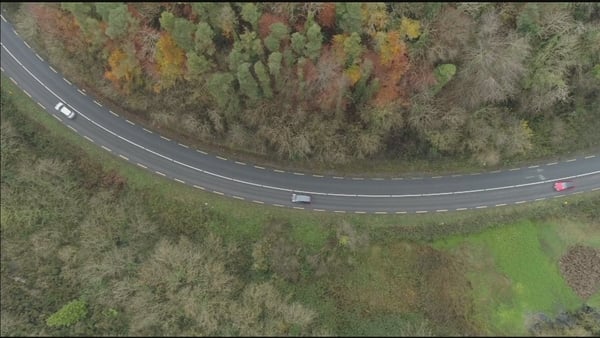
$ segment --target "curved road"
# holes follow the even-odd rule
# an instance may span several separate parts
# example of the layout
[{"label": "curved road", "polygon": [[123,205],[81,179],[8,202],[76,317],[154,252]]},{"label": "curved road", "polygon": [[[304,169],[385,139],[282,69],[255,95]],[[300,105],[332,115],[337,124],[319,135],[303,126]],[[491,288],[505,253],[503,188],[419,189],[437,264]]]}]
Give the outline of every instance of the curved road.
[{"label": "curved road", "polygon": [[[235,161],[194,149],[163,137],[117,115],[76,87],[50,66],[18,36],[11,25],[1,16],[1,70],[43,109],[90,142],[135,165],[178,182],[221,195],[256,203],[308,210],[361,213],[419,213],[488,208],[548,199],[600,189],[600,155],[591,154],[562,161],[482,173],[433,177],[405,177],[383,178],[323,176],[297,172],[288,172]],[[554,193],[551,183],[557,179],[575,179],[577,188],[563,193]],[[312,205],[297,205],[290,202],[292,191],[308,193],[314,197]],[[59,102],[64,102],[79,114],[75,119],[69,120],[53,108]]]}]

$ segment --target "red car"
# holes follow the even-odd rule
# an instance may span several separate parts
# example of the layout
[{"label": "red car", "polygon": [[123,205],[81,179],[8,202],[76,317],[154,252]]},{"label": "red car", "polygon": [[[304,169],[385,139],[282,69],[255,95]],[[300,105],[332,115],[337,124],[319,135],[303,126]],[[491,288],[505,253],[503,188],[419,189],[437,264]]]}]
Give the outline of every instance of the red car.
[{"label": "red car", "polygon": [[574,181],[566,180],[564,181],[558,181],[553,184],[553,186],[554,190],[558,192],[574,188],[575,186],[573,182]]}]

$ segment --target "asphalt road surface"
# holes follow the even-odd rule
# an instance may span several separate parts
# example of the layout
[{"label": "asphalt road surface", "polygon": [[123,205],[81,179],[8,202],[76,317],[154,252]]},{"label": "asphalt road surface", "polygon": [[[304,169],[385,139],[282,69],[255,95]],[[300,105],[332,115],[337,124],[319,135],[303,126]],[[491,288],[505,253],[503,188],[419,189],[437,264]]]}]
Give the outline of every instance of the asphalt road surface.
[{"label": "asphalt road surface", "polygon": [[[427,177],[394,177],[390,178],[321,176],[309,173],[284,171],[225,158],[186,146],[118,116],[64,78],[20,38],[9,23],[2,16],[1,29],[1,71],[46,111],[82,137],[82,142],[90,142],[139,168],[193,187],[227,197],[260,204],[319,211],[358,213],[421,213],[490,208],[554,198],[600,189],[600,154],[589,154],[553,162],[543,162],[536,165],[469,174]],[[573,179],[576,189],[558,193],[552,190],[552,182],[562,179]],[[313,198],[310,205],[291,204],[291,192],[310,194]],[[63,102],[78,114],[74,119],[68,119],[54,108],[58,102]]]}]

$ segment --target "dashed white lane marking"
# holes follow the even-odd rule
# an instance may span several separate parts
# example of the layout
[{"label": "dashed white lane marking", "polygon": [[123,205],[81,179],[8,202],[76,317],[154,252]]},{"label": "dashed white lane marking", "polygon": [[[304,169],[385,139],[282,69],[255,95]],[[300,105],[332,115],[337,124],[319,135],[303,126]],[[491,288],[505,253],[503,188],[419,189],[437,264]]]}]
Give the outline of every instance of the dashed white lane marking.
[{"label": "dashed white lane marking", "polygon": [[332,177],[335,179],[345,179],[343,177],[335,176]]},{"label": "dashed white lane marking", "polygon": [[293,208],[295,209],[304,210],[304,209],[305,208],[301,207],[294,206]]},{"label": "dashed white lane marking", "polygon": [[533,168],[537,168],[540,166],[538,165],[535,165],[527,167],[531,169]]},{"label": "dashed white lane marking", "polygon": [[484,206],[477,206],[476,209],[480,209],[487,208],[487,205],[482,205]]},{"label": "dashed white lane marking", "polygon": [[408,212],[404,211],[397,211],[394,213],[399,214],[405,214]]},{"label": "dashed white lane marking", "polygon": [[265,168],[260,166],[254,165],[254,168],[260,169],[264,170]]},{"label": "dashed white lane marking", "polygon": [[37,102],[37,103],[42,109],[46,110],[46,109],[41,103]]},{"label": "dashed white lane marking", "polygon": [[429,211],[416,211],[416,213],[426,213]]},{"label": "dashed white lane marking", "polygon": [[126,122],[132,125],[135,125],[135,123],[127,119],[126,118]]},{"label": "dashed white lane marking", "polygon": [[[65,78],[63,78],[64,81],[70,85],[72,85],[72,83],[68,80]],[[83,91],[77,90],[83,95],[85,95],[85,93],[81,92]]]},{"label": "dashed white lane marking", "polygon": [[467,208],[458,208],[455,210],[460,211],[467,210]]},{"label": "dashed white lane marking", "polygon": [[271,204],[274,206],[281,207],[286,207],[284,205],[278,204]]},{"label": "dashed white lane marking", "polygon": [[497,204],[494,206],[498,207],[502,206],[506,206],[508,204],[501,203],[503,204]]},{"label": "dashed white lane marking", "polygon": [[5,18],[2,16],[1,16],[3,21],[6,22],[7,22]]},{"label": "dashed white lane marking", "polygon": [[174,179],[174,180],[180,183],[184,184],[186,183],[182,180],[175,178]]},{"label": "dashed white lane marking", "polygon": [[100,107],[102,107],[102,104],[101,104],[95,100],[93,100],[94,103]]},{"label": "dashed white lane marking", "polygon": [[371,178],[371,180],[381,181],[385,179],[383,178]]},{"label": "dashed white lane marking", "polygon": [[541,201],[547,199],[545,198],[536,198],[535,201]]},{"label": "dashed white lane marking", "polygon": [[48,67],[55,73],[59,73],[51,66]]},{"label": "dashed white lane marking", "polygon": [[475,173],[470,173],[469,175],[473,176],[477,175],[481,175],[481,173],[477,172]]},{"label": "dashed white lane marking", "polygon": [[178,144],[178,145],[185,148],[189,148],[189,146],[179,143]]},{"label": "dashed white lane marking", "polygon": [[204,155],[208,155],[208,153],[201,150],[196,149],[196,151]]},{"label": "dashed white lane marking", "polygon": [[30,49],[31,49],[30,45],[25,41],[24,40],[24,44]]},{"label": "dashed white lane marking", "polygon": [[153,133],[153,132],[145,128],[142,128],[143,130],[151,134]]},{"label": "dashed white lane marking", "polygon": [[421,180],[424,178],[422,177],[411,177],[411,180]]},{"label": "dashed white lane marking", "polygon": [[73,127],[69,125],[66,126],[75,132],[78,133],[78,131]]},{"label": "dashed white lane marking", "polygon": [[277,169],[273,169],[274,172],[282,173],[286,172],[285,171]]},{"label": "dashed white lane marking", "polygon": [[556,195],[558,196],[553,196],[553,198],[560,198],[565,196],[563,195]]},{"label": "dashed white lane marking", "polygon": [[364,211],[354,211],[355,214],[366,214],[366,212]]},{"label": "dashed white lane marking", "polygon": [[43,62],[45,60],[37,53],[36,52],[36,56],[39,60]]},{"label": "dashed white lane marking", "polygon": [[13,29],[14,34],[18,36],[19,36],[18,32],[17,31]]},{"label": "dashed white lane marking", "polygon": [[515,202],[515,204],[519,204],[526,203],[526,201],[519,201]]},{"label": "dashed white lane marking", "polygon": [[239,196],[233,195],[232,196],[233,198],[241,200],[244,200],[244,198]]},{"label": "dashed white lane marking", "polygon": [[193,185],[193,187],[198,189],[205,190],[205,188],[197,185]]},{"label": "dashed white lane marking", "polygon": [[379,211],[375,212],[375,214],[386,214],[389,212],[382,211]]},{"label": "dashed white lane marking", "polygon": [[396,177],[392,178],[392,180],[402,180],[405,178],[399,177]]},{"label": "dashed white lane marking", "polygon": [[577,160],[575,159],[568,159],[570,160],[566,160],[566,162],[572,162]]},{"label": "dashed white lane marking", "polygon": [[513,169],[509,169],[509,171],[514,171],[522,169],[520,168],[511,168]]},{"label": "dashed white lane marking", "polygon": [[25,90],[22,91],[30,98],[32,98],[32,96]]},{"label": "dashed white lane marking", "polygon": [[18,85],[16,81],[17,80],[14,80],[11,76],[10,79],[15,85]]},{"label": "dashed white lane marking", "polygon": [[364,178],[358,177],[353,177],[350,179],[355,180],[364,180]]},{"label": "dashed white lane marking", "polygon": [[432,179],[435,179],[442,178],[442,176],[433,176]]},{"label": "dashed white lane marking", "polygon": [[221,157],[222,156],[217,156],[215,157],[221,160],[227,161],[227,158]]},{"label": "dashed white lane marking", "polygon": [[223,196],[225,194],[223,193],[218,191],[214,191],[214,189],[212,192]]},{"label": "dashed white lane marking", "polygon": [[0,71],[4,72],[4,68],[0,66]]},{"label": "dashed white lane marking", "polygon": [[96,142],[87,136],[85,134],[84,137],[85,138],[89,141],[93,143],[94,143]]},{"label": "dashed white lane marking", "polygon": [[111,110],[108,111],[113,115],[117,117],[119,117],[119,115],[115,113]]},{"label": "dashed white lane marking", "polygon": [[596,155],[592,155],[584,157],[584,159],[590,159],[596,157]]},{"label": "dashed white lane marking", "polygon": [[260,204],[264,204],[264,202],[262,201],[252,200],[252,202]]},{"label": "dashed white lane marking", "polygon": [[550,162],[552,163],[547,163],[546,166],[549,166],[558,164],[558,162]]},{"label": "dashed white lane marking", "polygon": [[59,117],[55,115],[51,115],[59,121],[62,122],[62,119]]},{"label": "dashed white lane marking", "polygon": [[461,174],[455,174],[451,175],[451,177],[460,177],[464,175]]},{"label": "dashed white lane marking", "polygon": [[600,187],[596,188],[593,188],[592,191],[595,191],[600,189]]},{"label": "dashed white lane marking", "polygon": [[160,175],[163,176],[167,176],[163,173],[158,171],[155,171],[155,173]]},{"label": "dashed white lane marking", "polygon": [[346,211],[335,210],[334,213],[346,213]]},{"label": "dashed white lane marking", "polygon": [[314,174],[311,176],[319,178],[323,178],[325,176],[321,175]]},{"label": "dashed white lane marking", "polygon": [[489,172],[491,173],[499,173],[502,171],[500,170],[495,170],[493,171]]},{"label": "dashed white lane marking", "polygon": [[318,211],[322,212],[326,211],[323,209],[313,209],[314,211]]},{"label": "dashed white lane marking", "polygon": [[112,152],[112,150],[102,145],[101,147],[107,151]]},{"label": "dashed white lane marking", "polygon": [[440,209],[436,210],[436,212],[446,212],[449,210],[445,209]]},{"label": "dashed white lane marking", "polygon": [[242,165],[246,165],[246,163],[238,161],[235,161],[236,164]]},{"label": "dashed white lane marking", "polygon": [[142,168],[147,169],[147,166],[144,165],[139,163],[135,163]]},{"label": "dashed white lane marking", "polygon": [[293,172],[294,175],[304,176],[306,174],[303,173]]},{"label": "dashed white lane marking", "polygon": [[[87,96],[87,94],[86,94],[82,91],[79,89],[76,90],[81,94],[85,96]],[[66,79],[64,80],[68,82]]]},{"label": "dashed white lane marking", "polygon": [[119,157],[120,157],[125,160],[129,161],[130,160],[126,157],[120,154],[119,153]]},{"label": "dashed white lane marking", "polygon": [[168,140],[166,141],[170,141],[172,140],[168,138],[161,135],[160,137],[163,139]]}]

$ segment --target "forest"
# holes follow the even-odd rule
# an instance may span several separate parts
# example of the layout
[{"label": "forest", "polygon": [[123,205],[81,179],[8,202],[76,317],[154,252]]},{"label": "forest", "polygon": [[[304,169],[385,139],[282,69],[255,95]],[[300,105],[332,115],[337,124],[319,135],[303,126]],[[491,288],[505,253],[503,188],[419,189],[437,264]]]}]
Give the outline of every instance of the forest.
[{"label": "forest", "polygon": [[22,3],[15,21],[25,39],[34,42],[56,67],[80,84],[154,128],[173,131],[201,144],[210,144],[288,163],[312,162],[337,166],[360,160],[433,158],[460,159],[486,166],[598,146],[600,73],[600,5],[596,3],[187,3],[156,3]]}]

